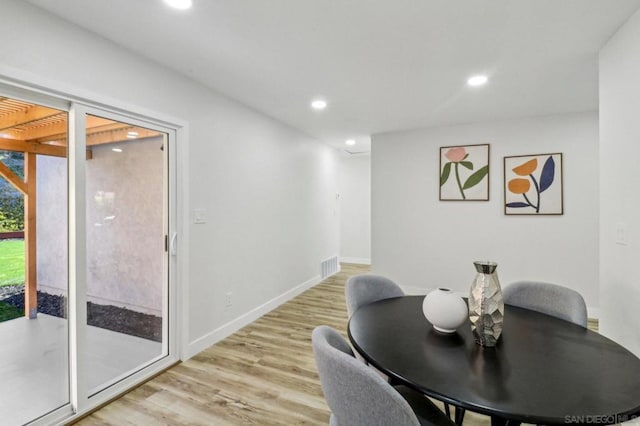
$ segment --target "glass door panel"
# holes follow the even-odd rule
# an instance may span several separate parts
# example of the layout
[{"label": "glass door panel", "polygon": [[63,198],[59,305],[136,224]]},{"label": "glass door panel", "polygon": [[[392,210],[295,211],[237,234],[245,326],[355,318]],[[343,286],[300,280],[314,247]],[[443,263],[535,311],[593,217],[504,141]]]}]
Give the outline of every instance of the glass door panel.
[{"label": "glass door panel", "polygon": [[67,236],[67,113],[54,108],[0,96],[0,343],[0,416],[3,424],[23,424],[40,417],[69,403],[69,354]]},{"label": "glass door panel", "polygon": [[87,387],[90,395],[94,394],[167,354],[167,240],[166,134],[135,125],[92,115],[86,115],[86,144],[88,152],[86,164],[86,275],[87,320],[86,339]]}]

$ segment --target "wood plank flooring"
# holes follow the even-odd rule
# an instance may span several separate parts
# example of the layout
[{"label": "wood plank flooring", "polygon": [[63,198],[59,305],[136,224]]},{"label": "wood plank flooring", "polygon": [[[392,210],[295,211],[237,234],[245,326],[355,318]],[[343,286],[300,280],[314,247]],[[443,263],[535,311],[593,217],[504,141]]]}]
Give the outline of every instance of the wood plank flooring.
[{"label": "wood plank flooring", "polygon": [[172,368],[77,423],[82,425],[277,425],[328,424],[330,413],[320,387],[311,347],[311,332],[316,326],[324,324],[335,328],[346,336],[347,319],[344,295],[344,283],[350,275],[368,272],[369,266],[343,264],[341,272],[331,277],[187,361]]},{"label": "wood plank flooring", "polygon": [[[344,284],[349,276],[369,272],[369,266],[342,264],[342,271],[262,317],[234,334],[183,363],[172,368],[77,423],[84,426],[97,425],[328,425],[330,413],[321,390],[312,353],[310,334],[317,325],[328,325],[338,330],[346,337],[347,316],[344,295]],[[490,425],[489,418],[467,412],[464,423],[471,426]]]}]

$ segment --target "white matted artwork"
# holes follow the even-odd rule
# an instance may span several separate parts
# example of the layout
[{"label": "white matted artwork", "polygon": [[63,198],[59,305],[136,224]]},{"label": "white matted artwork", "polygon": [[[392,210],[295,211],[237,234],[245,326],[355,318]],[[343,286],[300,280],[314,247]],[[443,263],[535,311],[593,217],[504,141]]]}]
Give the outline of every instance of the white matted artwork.
[{"label": "white matted artwork", "polygon": [[563,165],[561,152],[551,154],[544,154],[504,157],[504,202],[506,215],[563,215]]},{"label": "white matted artwork", "polygon": [[444,201],[489,201],[489,144],[473,145],[449,146],[440,148],[440,181],[439,200]]}]

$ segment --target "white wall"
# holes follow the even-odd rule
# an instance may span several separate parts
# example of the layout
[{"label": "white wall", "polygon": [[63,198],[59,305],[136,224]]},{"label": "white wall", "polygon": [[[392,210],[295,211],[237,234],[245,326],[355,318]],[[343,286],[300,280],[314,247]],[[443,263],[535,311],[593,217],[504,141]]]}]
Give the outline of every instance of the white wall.
[{"label": "white wall", "polygon": [[618,32],[600,52],[600,113],[601,205],[600,209],[601,219],[600,282],[602,313],[600,328],[601,332],[622,344],[640,357],[640,330],[637,311],[640,306],[640,288],[637,277],[638,270],[637,263],[640,256],[640,225],[638,221],[640,214],[640,173],[638,165],[640,157],[640,85],[637,80],[640,73],[640,13],[636,13]]},{"label": "white wall", "polygon": [[[499,122],[493,122],[375,135],[372,141],[372,270],[390,277],[412,292],[424,292],[439,286],[445,286],[466,294],[476,273],[472,263],[476,260],[492,260],[498,263],[498,274],[503,286],[516,280],[527,279],[556,282],[578,290],[585,298],[591,315],[597,315],[599,305],[598,282],[598,223],[599,215],[598,178],[598,135],[597,114],[592,112]],[[564,216],[505,216],[503,212],[503,156],[550,153],[563,152],[564,186]],[[490,201],[452,202],[439,201],[439,146],[490,143]]]},{"label": "white wall", "polygon": [[[188,175],[188,192],[180,195],[190,201],[186,209],[206,208],[208,222],[203,225],[188,225],[188,283],[182,283],[188,304],[184,313],[188,322],[187,356],[207,346],[289,295],[297,286],[314,284],[319,277],[319,265],[322,260],[338,253],[338,220],[335,200],[337,156],[336,151],[295,130],[87,32],[54,17],[22,1],[0,0],[4,24],[0,29],[2,40],[0,74],[70,94],[90,98],[143,113],[153,111],[162,118],[175,117],[188,123],[189,140],[178,140],[179,144],[188,144],[188,156],[180,172]],[[224,295],[231,291],[233,306],[225,310]]]},{"label": "white wall", "polygon": [[349,263],[371,264],[371,256],[371,159],[370,155],[343,156],[340,161],[339,183],[340,203],[340,260]]}]

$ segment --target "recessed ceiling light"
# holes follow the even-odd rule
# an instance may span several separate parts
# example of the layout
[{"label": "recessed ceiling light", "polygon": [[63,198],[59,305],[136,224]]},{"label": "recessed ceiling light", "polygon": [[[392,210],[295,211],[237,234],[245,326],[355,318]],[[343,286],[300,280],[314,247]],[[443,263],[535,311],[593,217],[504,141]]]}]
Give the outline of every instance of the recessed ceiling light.
[{"label": "recessed ceiling light", "polygon": [[356,141],[352,139],[349,139],[345,141],[345,144],[351,146],[355,145],[356,143]]},{"label": "recessed ceiling light", "polygon": [[120,153],[124,151],[120,148],[112,148],[112,151],[115,152]]},{"label": "recessed ceiling light", "polygon": [[319,99],[315,99],[317,100],[312,101],[311,106],[313,109],[318,110],[322,110],[326,108],[327,106],[327,102],[323,100]]},{"label": "recessed ceiling light", "polygon": [[127,138],[132,139],[137,138],[138,136],[138,132],[133,131],[129,131],[127,134]]},{"label": "recessed ceiling light", "polygon": [[474,87],[481,86],[487,83],[488,81],[488,77],[484,75],[478,75],[470,77],[467,81],[467,85]]},{"label": "recessed ceiling light", "polygon": [[164,0],[166,4],[167,4],[172,7],[177,9],[184,10],[188,9],[192,7],[192,0]]}]

